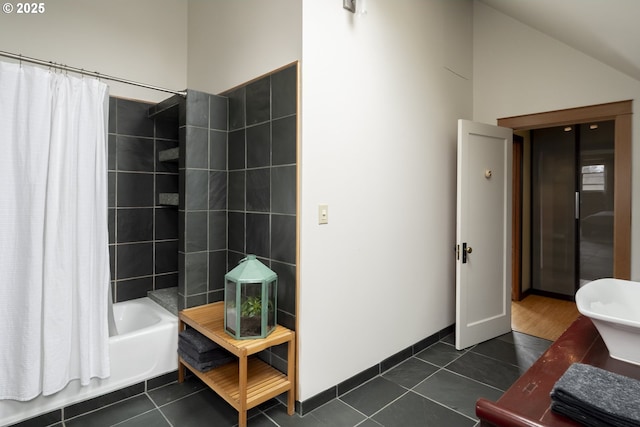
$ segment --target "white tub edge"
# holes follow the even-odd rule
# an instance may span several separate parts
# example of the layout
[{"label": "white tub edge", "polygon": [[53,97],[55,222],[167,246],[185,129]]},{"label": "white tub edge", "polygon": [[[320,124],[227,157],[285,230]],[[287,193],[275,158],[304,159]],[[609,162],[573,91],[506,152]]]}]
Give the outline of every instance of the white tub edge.
[{"label": "white tub edge", "polygon": [[[40,396],[27,402],[22,402],[10,400],[0,400],[0,426],[6,426],[38,416],[54,410],[109,393],[177,370],[177,354],[178,318],[151,299],[145,297],[119,303],[124,304],[130,302],[141,303],[146,307],[153,310],[163,318],[159,324],[120,336],[111,337],[109,343],[111,353],[112,346],[127,339],[139,339],[152,330],[160,336],[164,336],[169,340],[166,344],[164,354],[156,353],[155,349],[145,349],[157,356],[164,356],[160,360],[156,360],[152,367],[147,361],[148,369],[136,375],[131,375],[121,378],[118,371],[121,367],[115,367],[113,359],[121,359],[112,356],[111,376],[106,379],[92,379],[89,385],[82,387],[78,379],[70,382],[62,391],[50,396]],[[115,362],[131,361],[131,354],[126,354],[124,359]],[[123,370],[128,371],[126,365]]]}]

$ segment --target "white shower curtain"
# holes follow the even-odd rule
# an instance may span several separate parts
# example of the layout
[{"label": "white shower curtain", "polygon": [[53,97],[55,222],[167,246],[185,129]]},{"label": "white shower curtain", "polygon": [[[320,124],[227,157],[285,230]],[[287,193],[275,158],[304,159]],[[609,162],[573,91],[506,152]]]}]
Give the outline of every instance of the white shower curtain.
[{"label": "white shower curtain", "polygon": [[40,394],[49,395],[61,390],[70,380],[78,379],[85,385],[94,377],[109,377],[107,306],[109,287],[109,258],[108,254],[106,128],[108,109],[108,86],[94,79],[75,77],[22,64],[0,63],[0,399],[30,400]]}]

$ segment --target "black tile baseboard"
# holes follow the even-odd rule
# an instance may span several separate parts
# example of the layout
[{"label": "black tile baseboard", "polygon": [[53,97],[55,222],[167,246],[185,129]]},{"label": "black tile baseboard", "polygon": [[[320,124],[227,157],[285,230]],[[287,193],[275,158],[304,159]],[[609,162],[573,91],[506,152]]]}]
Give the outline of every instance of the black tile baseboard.
[{"label": "black tile baseboard", "polygon": [[380,372],[383,373],[387,371],[397,365],[409,358],[413,356],[413,345],[403,350],[380,362]]},{"label": "black tile baseboard", "polygon": [[13,425],[10,427],[38,427],[54,425],[59,425],[55,423],[61,423],[62,419],[62,408],[42,415],[31,418]]},{"label": "black tile baseboard", "polygon": [[306,414],[323,405],[338,397],[337,392],[337,385],[319,393],[312,397],[302,402],[296,400],[296,412],[302,415]]},{"label": "black tile baseboard", "polygon": [[104,395],[75,404],[65,407],[64,411],[65,419],[70,419],[95,410],[108,405],[140,394],[145,391],[145,382],[141,382],[136,384],[120,389]]}]

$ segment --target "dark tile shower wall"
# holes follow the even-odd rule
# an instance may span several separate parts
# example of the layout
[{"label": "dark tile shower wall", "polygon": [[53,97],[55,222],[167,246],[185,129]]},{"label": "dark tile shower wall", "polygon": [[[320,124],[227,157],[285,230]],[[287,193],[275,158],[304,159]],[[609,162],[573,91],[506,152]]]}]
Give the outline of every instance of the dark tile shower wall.
[{"label": "dark tile shower wall", "polygon": [[111,278],[113,297],[116,302],[146,296],[146,291],[176,286],[178,281],[178,210],[174,207],[158,205],[158,193],[178,192],[178,165],[158,162],[158,152],[178,145],[178,112],[177,108],[151,118],[147,114],[151,104],[111,97],[109,107],[108,151],[109,223],[109,245],[111,264]]},{"label": "dark tile shower wall", "polygon": [[[297,65],[294,64],[224,94],[229,98],[228,183],[228,269],[232,268],[248,254],[253,254],[278,274],[278,323],[295,330],[296,296],[296,267],[297,145],[296,141],[297,129]],[[283,360],[287,355],[280,355]]]}]

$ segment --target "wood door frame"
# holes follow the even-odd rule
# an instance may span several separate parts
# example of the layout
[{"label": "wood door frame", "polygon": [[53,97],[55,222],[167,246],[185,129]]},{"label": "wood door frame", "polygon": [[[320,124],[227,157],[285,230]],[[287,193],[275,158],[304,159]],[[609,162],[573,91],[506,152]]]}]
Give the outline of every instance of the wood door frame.
[{"label": "wood door frame", "polygon": [[512,301],[520,301],[522,298],[522,282],[521,278],[522,272],[522,196],[522,178],[522,170],[524,138],[515,134],[513,136],[513,149],[512,186],[513,190],[512,197],[512,202],[513,206],[512,211]]},{"label": "wood door frame", "polygon": [[[497,119],[498,126],[510,128],[517,131],[610,120],[615,121],[614,154],[614,227],[613,250],[613,277],[630,280],[631,264],[631,175],[632,160],[631,156],[632,144],[632,99],[624,101],[525,115]],[[520,280],[513,282],[513,296],[520,296],[521,289],[514,290],[516,286],[520,289]],[[521,258],[521,249],[514,246],[514,267],[517,260]],[[522,189],[514,186],[514,200],[516,191],[521,193]],[[522,209],[514,204],[514,209]]]}]

